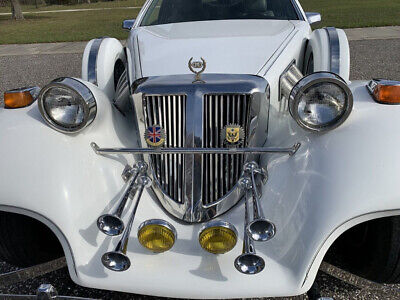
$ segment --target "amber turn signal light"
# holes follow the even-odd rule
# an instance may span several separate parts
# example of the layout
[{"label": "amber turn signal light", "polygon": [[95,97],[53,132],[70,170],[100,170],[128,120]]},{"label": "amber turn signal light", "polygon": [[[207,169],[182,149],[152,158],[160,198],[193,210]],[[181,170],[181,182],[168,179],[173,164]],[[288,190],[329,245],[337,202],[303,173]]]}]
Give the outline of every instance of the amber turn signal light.
[{"label": "amber turn signal light", "polygon": [[387,104],[400,104],[400,82],[396,81],[377,79],[373,79],[375,80],[370,81],[367,87],[370,92],[376,101],[380,103]]},{"label": "amber turn signal light", "polygon": [[37,96],[39,92],[39,88],[37,87],[29,87],[27,88],[23,88],[11,90],[4,93],[4,108],[10,109],[21,108],[31,105],[36,99]]}]

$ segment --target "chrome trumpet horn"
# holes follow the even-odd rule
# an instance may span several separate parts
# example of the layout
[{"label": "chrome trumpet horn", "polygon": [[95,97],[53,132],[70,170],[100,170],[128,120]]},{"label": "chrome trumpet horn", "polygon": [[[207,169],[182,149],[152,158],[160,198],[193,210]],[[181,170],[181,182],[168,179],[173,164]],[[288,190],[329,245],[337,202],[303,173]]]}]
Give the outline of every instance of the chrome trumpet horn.
[{"label": "chrome trumpet horn", "polygon": [[150,187],[152,180],[147,176],[141,176],[138,180],[139,187],[137,199],[135,203],[127,225],[120,240],[117,245],[114,251],[111,251],[104,254],[101,259],[103,265],[110,270],[119,272],[127,270],[131,265],[130,260],[126,254],[127,250],[128,243],[131,230],[138,206],[145,187]]},{"label": "chrome trumpet horn", "polygon": [[109,214],[105,214],[99,217],[97,221],[97,225],[100,231],[107,235],[112,236],[120,235],[124,230],[124,224],[121,218],[123,212],[125,208],[127,202],[132,191],[135,186],[137,178],[141,174],[145,174],[149,166],[143,161],[139,161],[129,172],[130,176],[125,184],[123,192],[121,197],[118,202],[119,204],[113,213]]},{"label": "chrome trumpet horn", "polygon": [[245,177],[242,178],[240,183],[246,191],[245,202],[245,223],[243,243],[243,249],[242,254],[235,259],[234,265],[237,270],[242,273],[248,275],[252,275],[260,273],[265,267],[265,263],[264,259],[257,255],[255,249],[254,242],[248,234],[247,230],[247,226],[250,218],[249,205],[249,197],[251,181],[250,178]]},{"label": "chrome trumpet horn", "polygon": [[246,190],[251,190],[252,194],[253,204],[253,215],[250,220],[246,228],[248,235],[255,241],[261,241],[265,242],[273,238],[276,232],[276,228],[274,224],[265,218],[262,208],[259,201],[260,197],[256,183],[255,175],[261,175],[264,183],[266,182],[268,176],[266,170],[262,169],[254,162],[248,162],[244,168],[245,172],[249,174],[249,177],[245,177],[248,182],[244,185],[242,185]]}]

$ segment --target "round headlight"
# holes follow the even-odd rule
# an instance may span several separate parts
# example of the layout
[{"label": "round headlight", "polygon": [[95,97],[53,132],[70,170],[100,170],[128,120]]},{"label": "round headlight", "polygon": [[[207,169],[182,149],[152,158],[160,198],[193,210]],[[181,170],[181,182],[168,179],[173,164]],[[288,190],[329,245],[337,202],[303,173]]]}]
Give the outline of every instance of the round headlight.
[{"label": "round headlight", "polygon": [[96,115],[97,109],[96,102],[92,93],[82,82],[72,78],[60,78],[53,81],[42,89],[38,98],[39,109],[46,122],[53,128],[58,131],[66,133],[74,133],[80,131],[92,122]]},{"label": "round headlight", "polygon": [[289,111],[292,116],[300,126],[307,130],[320,132],[330,130],[339,126],[347,119],[352,109],[353,103],[353,97],[349,88],[343,79],[339,76],[335,74],[326,72],[318,72],[309,75],[301,79],[294,87],[291,92],[289,102]]}]

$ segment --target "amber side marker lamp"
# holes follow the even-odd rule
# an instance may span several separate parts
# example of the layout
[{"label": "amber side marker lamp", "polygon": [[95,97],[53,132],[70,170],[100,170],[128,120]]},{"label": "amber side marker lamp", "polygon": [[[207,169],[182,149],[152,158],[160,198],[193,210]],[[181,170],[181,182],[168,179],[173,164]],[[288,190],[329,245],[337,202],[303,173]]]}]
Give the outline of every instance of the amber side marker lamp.
[{"label": "amber side marker lamp", "polygon": [[39,87],[23,87],[25,88],[20,88],[7,91],[4,94],[4,108],[8,109],[12,109],[21,108],[31,105],[36,99],[39,93],[40,89]]},{"label": "amber side marker lamp", "polygon": [[374,79],[369,82],[367,86],[368,90],[374,98],[378,103],[387,104],[400,104],[400,81],[396,81],[380,79]]}]

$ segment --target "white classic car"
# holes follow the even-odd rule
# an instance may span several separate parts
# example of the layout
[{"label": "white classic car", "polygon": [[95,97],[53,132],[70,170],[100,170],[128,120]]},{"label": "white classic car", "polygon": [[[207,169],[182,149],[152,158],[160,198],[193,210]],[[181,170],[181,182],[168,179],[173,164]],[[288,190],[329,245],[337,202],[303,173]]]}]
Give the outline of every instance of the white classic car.
[{"label": "white classic car", "polygon": [[71,278],[81,286],[151,295],[188,298],[231,298],[298,295],[307,292],[312,285],[325,254],[331,249],[344,268],[377,282],[398,282],[400,278],[399,250],[400,212],[400,156],[396,154],[400,129],[400,106],[390,105],[400,103],[400,82],[385,80],[349,82],[349,43],[343,30],[330,27],[312,31],[310,25],[321,20],[319,13],[304,13],[297,0],[147,0],[136,20],[124,21],[123,28],[131,30],[125,47],[115,38],[97,38],[88,43],[83,55],[82,78],[57,78],[41,89],[36,87],[16,89],[5,93],[4,109],[0,109],[0,237],[0,259],[21,266],[34,265],[65,254]]}]

